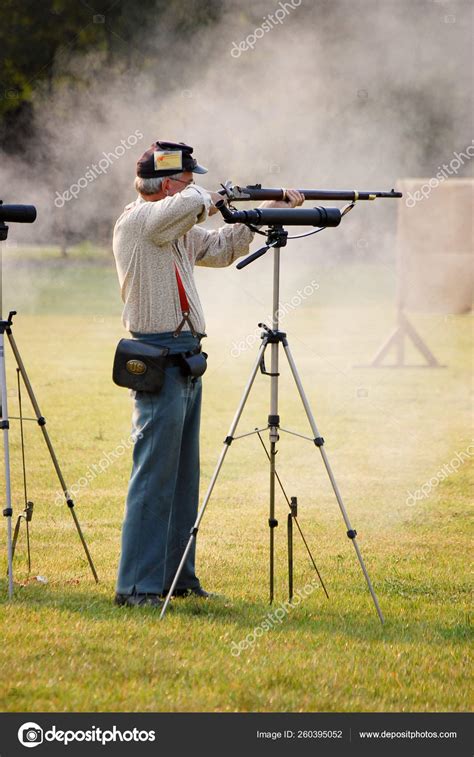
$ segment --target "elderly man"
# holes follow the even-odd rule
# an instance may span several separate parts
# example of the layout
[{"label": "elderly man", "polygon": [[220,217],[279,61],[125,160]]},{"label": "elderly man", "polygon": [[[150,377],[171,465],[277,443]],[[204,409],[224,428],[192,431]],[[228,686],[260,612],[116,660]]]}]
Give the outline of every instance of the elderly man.
[{"label": "elderly man", "polygon": [[[205,335],[204,315],[193,276],[194,265],[217,267],[227,266],[247,252],[254,235],[245,225],[227,225],[216,231],[208,231],[197,225],[217,211],[215,204],[223,198],[194,184],[193,175],[208,173],[192,156],[193,148],[185,144],[157,141],[138,159],[135,185],[140,197],[126,207],[115,226],[113,248],[124,306],[123,323],[138,342],[168,348],[164,383],[159,392],[135,391],[133,426],[135,439],[132,469],[127,498],[115,600],[121,606],[160,606],[171,584],[197,514],[199,486],[199,436],[202,386],[200,377],[184,374],[177,355],[199,354],[201,338]],[[189,553],[174,596],[211,597],[200,585],[195,570],[195,549]],[[287,190],[287,203],[265,202],[264,207],[294,206],[302,204],[304,197],[295,190]]]}]

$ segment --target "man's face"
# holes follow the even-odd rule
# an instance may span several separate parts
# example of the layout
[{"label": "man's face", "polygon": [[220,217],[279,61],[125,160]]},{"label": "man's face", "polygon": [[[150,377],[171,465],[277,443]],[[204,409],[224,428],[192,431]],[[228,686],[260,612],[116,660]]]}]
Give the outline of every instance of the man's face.
[{"label": "man's face", "polygon": [[194,182],[193,177],[193,172],[187,171],[183,172],[179,179],[172,176],[166,178],[163,182],[163,189],[165,193],[169,196],[173,195],[184,190],[188,186]]}]

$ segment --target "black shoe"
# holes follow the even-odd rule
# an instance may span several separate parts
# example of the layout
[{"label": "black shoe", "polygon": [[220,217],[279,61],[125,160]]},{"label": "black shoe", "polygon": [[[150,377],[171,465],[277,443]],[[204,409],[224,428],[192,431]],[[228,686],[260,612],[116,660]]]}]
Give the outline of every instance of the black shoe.
[{"label": "black shoe", "polygon": [[[217,598],[219,595],[207,592],[200,586],[196,587],[181,589],[175,589],[172,596],[178,598],[182,598],[195,597],[203,599],[210,599]],[[165,590],[162,596],[167,596],[169,590]]]},{"label": "black shoe", "polygon": [[139,606],[156,607],[162,607],[163,601],[158,594],[146,593],[137,593],[133,594],[115,594],[115,605],[122,606],[135,607]]}]

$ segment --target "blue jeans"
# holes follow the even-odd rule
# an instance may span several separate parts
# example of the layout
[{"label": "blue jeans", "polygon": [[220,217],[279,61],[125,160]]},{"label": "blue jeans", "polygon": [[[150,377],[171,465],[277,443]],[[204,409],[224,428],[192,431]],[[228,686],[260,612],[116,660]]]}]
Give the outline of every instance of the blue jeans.
[{"label": "blue jeans", "polygon": [[[135,436],[132,471],[129,483],[122,534],[122,545],[117,582],[117,592],[122,594],[141,593],[161,593],[170,587],[196,519],[199,494],[199,439],[202,385],[201,378],[184,377],[179,366],[167,365],[163,389],[158,394],[134,392],[133,432]],[[170,348],[170,354],[194,349],[200,341],[187,332],[174,338],[171,332],[133,336],[143,341]],[[195,573],[195,541],[180,576],[177,588],[182,589],[200,586]]]}]

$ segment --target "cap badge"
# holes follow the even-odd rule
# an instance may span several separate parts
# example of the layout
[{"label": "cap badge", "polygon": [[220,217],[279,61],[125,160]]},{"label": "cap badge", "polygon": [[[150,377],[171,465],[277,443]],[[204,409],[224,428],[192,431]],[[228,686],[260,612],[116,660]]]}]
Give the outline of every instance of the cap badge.
[{"label": "cap badge", "polygon": [[182,171],[182,151],[177,151],[163,150],[154,152],[154,170],[171,170]]}]

